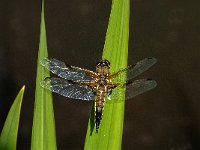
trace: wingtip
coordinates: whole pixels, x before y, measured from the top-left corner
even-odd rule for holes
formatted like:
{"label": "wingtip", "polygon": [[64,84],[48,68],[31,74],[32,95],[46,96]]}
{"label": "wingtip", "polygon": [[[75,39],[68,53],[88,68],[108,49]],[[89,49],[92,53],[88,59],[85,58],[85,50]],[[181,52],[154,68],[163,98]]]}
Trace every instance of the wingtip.
{"label": "wingtip", "polygon": [[46,64],[48,60],[47,56],[46,58],[42,58],[40,61],[40,63],[42,66],[46,66],[44,65]]}
{"label": "wingtip", "polygon": [[154,86],[154,89],[157,85],[157,82],[154,80],[150,78],[147,78],[146,81],[152,82]]}
{"label": "wingtip", "polygon": [[45,84],[44,80],[40,81],[40,86],[44,88]]}
{"label": "wingtip", "polygon": [[158,60],[154,57],[148,57],[147,59],[151,60],[156,63],[157,61]]}
{"label": "wingtip", "polygon": [[40,81],[40,86],[44,88],[44,86],[45,88],[47,84],[47,80],[49,82],[50,81],[49,78],[51,77],[45,77],[44,80]]}
{"label": "wingtip", "polygon": [[154,79],[155,87],[157,86],[157,83]]}
{"label": "wingtip", "polygon": [[153,87],[154,89],[157,85],[157,82],[154,80],[150,80],[154,83],[154,87]]}

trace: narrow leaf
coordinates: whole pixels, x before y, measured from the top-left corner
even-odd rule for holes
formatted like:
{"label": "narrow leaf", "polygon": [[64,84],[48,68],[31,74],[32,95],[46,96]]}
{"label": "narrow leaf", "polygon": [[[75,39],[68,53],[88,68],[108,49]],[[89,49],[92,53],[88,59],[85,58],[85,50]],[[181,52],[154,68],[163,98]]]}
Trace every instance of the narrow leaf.
{"label": "narrow leaf", "polygon": [[25,88],[25,86],[22,87],[22,88],[15,99],[14,102],[11,107],[5,122],[3,129],[1,133],[0,142],[0,150],[16,150],[17,137],[18,131],[19,122],[21,106],[22,101]]}
{"label": "narrow leaf", "polygon": [[[106,37],[103,53],[103,57],[111,62],[111,72],[119,71],[119,69],[127,67],[128,51],[129,26],[130,0],[112,0],[112,7]],[[94,126],[94,113],[92,110],[85,142],[85,150],[89,150],[93,149],[98,150],[120,150],[121,148],[123,128],[124,114],[124,102],[120,103],[105,104],[102,122],[101,123],[100,128],[98,133],[95,133]],[[124,88],[122,92],[115,90],[112,91],[118,93],[123,93],[117,96],[121,99],[125,99],[125,90]],[[117,79],[120,80],[125,80],[125,76],[123,79]],[[113,94],[116,95],[118,94]]]}
{"label": "narrow leaf", "polygon": [[40,60],[43,58],[48,56],[47,48],[46,31],[45,27],[44,10],[44,0],[42,0],[41,24],[40,27],[40,39],[38,55],[37,67],[36,88],[35,95],[34,116],[33,122],[32,133],[31,150],[55,150],[57,149],[56,142],[56,136],[55,127],[54,116],[51,92],[48,91],[44,89],[40,86],[40,82],[46,77],[49,76],[49,72],[43,68],[40,64]]}

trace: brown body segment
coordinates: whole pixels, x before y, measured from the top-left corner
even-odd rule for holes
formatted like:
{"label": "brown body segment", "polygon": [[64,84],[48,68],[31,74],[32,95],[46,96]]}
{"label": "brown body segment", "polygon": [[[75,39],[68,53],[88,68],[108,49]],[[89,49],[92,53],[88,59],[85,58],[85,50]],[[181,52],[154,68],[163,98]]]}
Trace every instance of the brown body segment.
{"label": "brown body segment", "polygon": [[100,122],[102,119],[104,105],[107,89],[106,91],[106,86],[102,85],[101,85],[97,87],[96,92],[95,101],[94,101],[95,103],[94,108],[95,106],[94,110],[95,110],[94,114],[95,112],[95,119],[96,129],[97,133],[100,125]]}
{"label": "brown body segment", "polygon": [[111,78],[109,78],[110,72],[110,62],[107,60],[103,60],[99,62],[96,67],[96,72],[98,76],[95,80],[96,84],[92,84],[95,86],[93,88],[96,93],[95,98],[95,103],[94,108],[95,112],[95,119],[96,131],[97,133],[102,119],[104,105],[105,99],[105,97],[109,95],[109,90],[114,88],[117,87],[113,85],[111,81]]}

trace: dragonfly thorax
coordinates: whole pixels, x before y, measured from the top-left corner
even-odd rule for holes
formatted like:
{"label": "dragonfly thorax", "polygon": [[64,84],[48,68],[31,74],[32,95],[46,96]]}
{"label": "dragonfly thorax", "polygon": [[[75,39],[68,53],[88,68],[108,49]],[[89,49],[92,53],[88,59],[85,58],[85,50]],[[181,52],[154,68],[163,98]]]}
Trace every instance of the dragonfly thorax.
{"label": "dragonfly thorax", "polygon": [[97,79],[97,84],[105,86],[103,85],[105,85],[109,82],[107,78],[105,77],[99,77],[98,81]]}

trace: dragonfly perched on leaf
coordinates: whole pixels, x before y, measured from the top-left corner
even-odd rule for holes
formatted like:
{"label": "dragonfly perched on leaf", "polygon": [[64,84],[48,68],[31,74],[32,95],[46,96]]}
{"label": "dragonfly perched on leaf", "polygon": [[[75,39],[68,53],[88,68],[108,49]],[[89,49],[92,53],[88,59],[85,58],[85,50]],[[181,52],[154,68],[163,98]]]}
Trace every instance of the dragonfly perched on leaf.
{"label": "dragonfly perched on leaf", "polygon": [[[133,80],[134,78],[142,73],[148,69],[155,64],[157,60],[151,57],[150,58],[146,58],[138,62],[134,65],[131,65],[124,69],[120,69],[118,72],[110,73],[110,63],[107,59],[103,59],[97,63],[96,68],[96,72],[69,65],[67,65],[63,62],[56,59],[50,58],[45,58],[41,60],[41,65],[43,66],[61,78],[48,77],[43,80],[40,84],[42,87],[66,97],[74,99],[86,100],[90,101],[94,101],[95,119],[95,124],[97,133],[98,131],[102,117],[104,105],[106,98],[112,96],[113,101],[117,101],[117,97],[115,100],[115,95],[111,94],[113,89],[122,88],[126,88],[126,94],[125,99],[130,99],[140,94],[155,88],[157,84],[155,80],[145,79]],[[116,78],[121,77],[126,77],[125,82],[114,82]]]}

